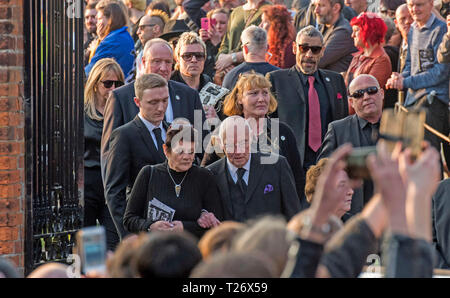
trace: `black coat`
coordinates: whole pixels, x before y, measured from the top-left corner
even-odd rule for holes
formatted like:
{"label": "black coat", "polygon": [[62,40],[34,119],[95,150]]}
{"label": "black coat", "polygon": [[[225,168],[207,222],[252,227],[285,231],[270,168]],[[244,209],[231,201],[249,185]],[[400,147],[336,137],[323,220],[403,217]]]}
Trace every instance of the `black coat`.
{"label": "black coat", "polygon": [[[101,146],[101,156],[102,176],[104,177],[106,170],[105,165],[109,163],[107,161],[110,148],[109,140],[113,130],[133,120],[139,112],[139,110],[134,101],[135,93],[134,82],[113,90],[105,105],[104,119],[104,123]],[[204,111],[197,91],[183,84],[172,81],[168,81],[170,99],[173,111],[173,115],[174,119],[178,117],[184,117],[194,125],[194,111],[200,110],[202,117],[202,124],[206,118]]]}
{"label": "black coat", "polygon": [[[261,158],[268,158],[269,154],[257,153],[252,153],[251,157],[249,177],[245,200],[245,204],[247,219],[254,218],[265,214],[282,215],[288,220],[298,213],[301,209],[300,202],[297,195],[293,176],[292,172],[285,158],[281,156],[277,156],[278,158],[274,164],[265,164],[261,163]],[[236,220],[233,213],[228,179],[227,158],[222,159],[208,166],[215,176],[223,206],[225,220]],[[267,192],[267,186],[272,186],[273,191]]]}
{"label": "black coat", "polygon": [[[267,118],[267,134],[266,138],[269,146],[271,146],[272,150],[276,150],[276,153],[286,158],[294,177],[297,192],[300,201],[302,210],[307,209],[309,205],[304,194],[305,182],[305,176],[302,163],[300,158],[300,154],[297,148],[296,138],[291,128],[286,124],[270,118]],[[214,152],[210,154],[205,153],[202,162],[202,166],[208,166],[221,158]],[[272,122],[278,125],[278,132],[272,131]]]}
{"label": "black coat", "polygon": [[440,183],[438,188],[432,200],[432,223],[433,245],[436,249],[437,261],[437,268],[444,269],[450,269],[450,179],[446,179]]}
{"label": "black coat", "polygon": [[[126,207],[126,198],[130,193],[137,175],[144,166],[162,163],[166,159],[158,151],[153,141],[149,130],[137,115],[134,120],[114,130],[111,135],[109,144],[110,146],[109,157],[107,161],[104,179],[106,201],[119,234],[122,240],[128,234],[123,227],[123,218]],[[167,131],[167,124],[163,123],[163,124]]]}
{"label": "black coat", "polygon": [[[272,85],[272,91],[278,102],[278,107],[276,113],[280,121],[289,125],[292,129],[296,137],[297,145],[300,155],[302,164],[304,164],[305,154],[305,145],[307,141],[305,138],[306,121],[307,117],[306,112],[306,102],[308,102],[308,98],[305,98],[305,93],[298,72],[294,65],[291,69],[272,71],[266,75],[270,80]],[[346,87],[343,77],[339,74],[331,71],[323,70],[319,70],[319,75],[326,89],[328,96],[327,100],[329,101],[331,108],[331,117],[332,121],[346,117],[348,114],[348,107]]]}

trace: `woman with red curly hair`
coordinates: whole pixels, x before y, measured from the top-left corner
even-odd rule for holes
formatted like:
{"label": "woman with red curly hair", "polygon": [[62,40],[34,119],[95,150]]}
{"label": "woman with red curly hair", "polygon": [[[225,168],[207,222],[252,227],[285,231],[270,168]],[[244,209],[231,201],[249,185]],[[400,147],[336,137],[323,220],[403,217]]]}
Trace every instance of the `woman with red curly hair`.
{"label": "woman with red curly hair", "polygon": [[[372,75],[377,79],[380,86],[384,87],[392,72],[392,68],[389,56],[387,54],[383,48],[384,38],[387,31],[387,27],[383,19],[376,14],[372,13],[362,13],[357,17],[353,18],[350,23],[353,29],[352,38],[354,38],[354,45],[360,50],[353,54],[353,58],[345,75],[345,82],[347,87],[355,77],[361,74],[368,74]],[[349,102],[349,110],[350,114],[354,114],[354,111]]]}
{"label": "woman with red curly hair", "polygon": [[272,5],[266,7],[263,9],[262,20],[260,26],[266,30],[268,36],[269,56],[268,62],[273,65],[282,68],[289,68],[295,65],[295,55],[293,54],[292,43],[295,38],[295,28],[292,23],[291,15],[287,8],[283,5]]}

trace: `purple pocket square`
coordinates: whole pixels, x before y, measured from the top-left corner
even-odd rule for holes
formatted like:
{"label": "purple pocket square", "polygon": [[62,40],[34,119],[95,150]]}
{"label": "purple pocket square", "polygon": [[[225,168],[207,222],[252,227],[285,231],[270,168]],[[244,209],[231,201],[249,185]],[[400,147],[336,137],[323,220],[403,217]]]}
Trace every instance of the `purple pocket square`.
{"label": "purple pocket square", "polygon": [[266,194],[273,191],[273,186],[271,184],[267,184],[269,185],[266,185],[264,190],[264,194]]}

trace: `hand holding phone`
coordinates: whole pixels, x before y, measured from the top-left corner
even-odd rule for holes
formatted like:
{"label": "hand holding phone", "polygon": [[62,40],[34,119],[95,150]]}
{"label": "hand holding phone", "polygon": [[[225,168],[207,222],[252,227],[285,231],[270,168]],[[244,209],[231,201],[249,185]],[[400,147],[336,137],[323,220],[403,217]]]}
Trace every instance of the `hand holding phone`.
{"label": "hand holding phone", "polygon": [[76,240],[78,253],[81,259],[83,273],[88,274],[92,272],[105,273],[106,269],[105,260],[106,262],[106,241],[105,230],[103,226],[93,226],[81,229],[76,235]]}

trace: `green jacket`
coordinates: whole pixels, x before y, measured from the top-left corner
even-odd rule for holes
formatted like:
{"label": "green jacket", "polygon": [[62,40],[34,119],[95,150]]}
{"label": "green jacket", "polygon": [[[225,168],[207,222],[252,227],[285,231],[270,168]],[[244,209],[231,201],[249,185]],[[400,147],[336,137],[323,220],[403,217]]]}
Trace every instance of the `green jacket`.
{"label": "green jacket", "polygon": [[[223,54],[228,54],[241,51],[241,42],[240,38],[242,33],[245,28],[251,25],[255,25],[257,26],[261,23],[262,8],[267,5],[271,5],[272,3],[268,1],[263,0],[255,14],[253,10],[244,10],[242,6],[236,7],[232,12],[228,24],[227,31],[222,42],[219,50],[218,55]],[[249,16],[252,19],[248,20]]]}

